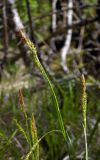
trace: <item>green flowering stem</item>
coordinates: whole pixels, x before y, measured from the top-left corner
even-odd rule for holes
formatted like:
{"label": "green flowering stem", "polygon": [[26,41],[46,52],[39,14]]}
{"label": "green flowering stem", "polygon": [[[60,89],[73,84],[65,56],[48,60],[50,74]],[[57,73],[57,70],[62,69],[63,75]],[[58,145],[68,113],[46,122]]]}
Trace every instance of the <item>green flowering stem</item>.
{"label": "green flowering stem", "polygon": [[21,30],[19,33],[22,39],[28,46],[32,52],[31,57],[32,55],[32,59],[36,65],[40,70],[43,75],[47,81],[50,87],[53,94],[55,100],[55,104],[58,117],[59,124],[65,140],[66,142],[68,135],[68,133],[66,137],[66,132],[64,126],[62,118],[59,107],[58,101],[55,93],[53,84],[52,83],[48,77],[45,71],[38,58],[37,53],[36,47],[34,45],[25,35]]}
{"label": "green flowering stem", "polygon": [[85,154],[86,152],[85,156],[86,160],[88,160],[88,152],[87,139],[87,126],[86,117],[87,103],[86,89],[86,84],[85,80],[84,75],[81,76],[82,86],[82,104],[83,118],[83,126],[84,130],[85,142]]}

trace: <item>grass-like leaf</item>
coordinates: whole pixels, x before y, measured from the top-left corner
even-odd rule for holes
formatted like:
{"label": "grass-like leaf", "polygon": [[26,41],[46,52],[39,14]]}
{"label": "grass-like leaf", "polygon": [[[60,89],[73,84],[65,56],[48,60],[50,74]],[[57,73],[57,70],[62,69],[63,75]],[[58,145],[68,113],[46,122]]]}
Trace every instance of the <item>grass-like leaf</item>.
{"label": "grass-like leaf", "polygon": [[23,135],[27,142],[29,143],[29,141],[26,133],[22,127],[17,121],[18,120],[15,120],[16,124],[20,131]]}

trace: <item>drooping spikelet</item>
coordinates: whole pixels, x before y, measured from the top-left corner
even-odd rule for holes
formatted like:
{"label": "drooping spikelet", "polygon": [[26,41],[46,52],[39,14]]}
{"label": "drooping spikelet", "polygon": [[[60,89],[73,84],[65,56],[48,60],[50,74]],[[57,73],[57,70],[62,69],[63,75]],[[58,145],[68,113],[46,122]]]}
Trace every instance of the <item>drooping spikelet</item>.
{"label": "drooping spikelet", "polygon": [[20,101],[21,108],[24,114],[25,118],[26,119],[27,119],[27,115],[25,109],[25,104],[23,95],[21,90],[20,89],[18,93],[19,99],[19,103]]}

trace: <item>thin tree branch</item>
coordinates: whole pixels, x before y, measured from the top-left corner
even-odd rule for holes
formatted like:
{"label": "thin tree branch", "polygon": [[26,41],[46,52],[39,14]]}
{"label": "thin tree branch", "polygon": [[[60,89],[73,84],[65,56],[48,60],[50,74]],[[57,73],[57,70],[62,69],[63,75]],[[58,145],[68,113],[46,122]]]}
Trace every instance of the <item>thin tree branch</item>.
{"label": "thin tree branch", "polygon": [[[60,10],[51,11],[48,13],[49,12],[45,13],[41,13],[41,15],[37,16],[32,18],[32,22],[34,19],[34,21],[38,20],[42,18],[46,18],[47,17],[52,16],[52,14],[58,14],[58,15],[65,11],[68,11],[68,9],[69,8],[65,7]],[[100,5],[99,7],[97,4],[88,4],[80,6],[79,10],[81,10],[91,8],[100,9]],[[73,6],[72,9],[75,10],[77,9],[77,6]],[[25,22],[28,23],[28,22],[29,21]]]}
{"label": "thin tree branch", "polygon": [[7,62],[6,61],[8,50],[8,29],[7,20],[6,7],[6,2],[7,1],[3,0],[3,19],[4,33],[4,52],[3,63]]}
{"label": "thin tree branch", "polygon": [[56,8],[57,0],[52,0],[52,14],[53,12],[52,17],[52,31],[55,32],[56,31],[56,27],[57,23],[56,25],[57,21],[56,12]]}
{"label": "thin tree branch", "polygon": [[[68,72],[68,68],[66,62],[66,57],[69,51],[70,46],[71,42],[72,34],[72,30],[70,27],[67,32],[66,38],[64,46],[61,51],[61,64],[63,68],[64,71],[67,72]],[[72,11],[73,4],[73,0],[69,0],[68,3],[68,10],[69,8],[68,13],[67,17],[68,15],[68,25],[72,25],[73,9]]]}

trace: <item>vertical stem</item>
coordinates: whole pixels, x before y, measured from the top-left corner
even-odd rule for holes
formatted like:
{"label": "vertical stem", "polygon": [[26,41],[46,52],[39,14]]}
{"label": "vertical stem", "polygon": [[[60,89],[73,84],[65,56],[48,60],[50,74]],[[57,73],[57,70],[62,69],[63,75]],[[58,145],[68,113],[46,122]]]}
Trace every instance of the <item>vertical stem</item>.
{"label": "vertical stem", "polygon": [[86,84],[84,75],[81,76],[82,82],[82,104],[83,118],[83,126],[84,130],[85,142],[85,156],[86,160],[88,160],[88,152],[87,139],[87,123],[86,119],[87,105],[87,101],[86,88]]}

